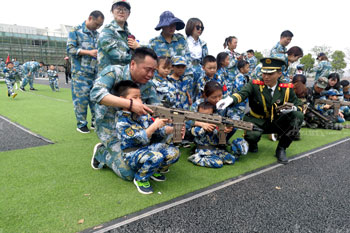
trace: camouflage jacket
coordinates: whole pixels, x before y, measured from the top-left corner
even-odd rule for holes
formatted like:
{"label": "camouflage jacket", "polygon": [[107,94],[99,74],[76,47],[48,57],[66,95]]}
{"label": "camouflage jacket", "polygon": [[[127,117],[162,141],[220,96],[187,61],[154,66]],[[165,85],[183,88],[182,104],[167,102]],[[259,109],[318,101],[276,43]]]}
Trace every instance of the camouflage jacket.
{"label": "camouflage jacket", "polygon": [[97,59],[93,57],[86,55],[79,55],[80,50],[92,50],[97,49],[97,40],[99,33],[96,31],[90,31],[86,26],[85,21],[83,24],[75,27],[70,31],[68,35],[67,46],[67,52],[72,58],[71,62],[72,66],[71,69],[72,73],[78,73],[78,72],[90,74],[97,74]]}
{"label": "camouflage jacket", "polygon": [[131,49],[129,48],[127,39],[130,34],[127,23],[126,22],[124,28],[120,27],[114,19],[112,22],[106,25],[99,35],[97,47],[98,47],[98,62],[99,62],[98,66],[99,72],[109,65],[121,65],[123,66],[129,64],[131,59]]}

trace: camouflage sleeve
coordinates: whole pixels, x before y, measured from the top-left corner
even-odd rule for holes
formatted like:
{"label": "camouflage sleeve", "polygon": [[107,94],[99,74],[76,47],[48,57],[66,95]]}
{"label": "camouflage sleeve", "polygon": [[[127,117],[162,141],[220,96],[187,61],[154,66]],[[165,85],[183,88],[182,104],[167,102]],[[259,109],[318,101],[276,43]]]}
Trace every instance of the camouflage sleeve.
{"label": "camouflage sleeve", "polygon": [[105,28],[103,32],[100,34],[98,44],[100,48],[114,60],[118,61],[122,61],[126,63],[129,63],[131,59],[131,55],[129,52],[130,48],[126,46],[125,42],[121,41],[121,37],[119,40],[114,38],[113,37],[115,32],[109,29]]}
{"label": "camouflage sleeve", "polygon": [[[144,99],[143,97],[144,102],[147,104],[153,104],[157,105],[161,103],[160,99],[158,97],[157,92],[154,86],[153,85],[149,85],[149,87],[146,94],[147,97]],[[144,96],[145,95],[141,96],[144,97]]]}
{"label": "camouflage sleeve", "polygon": [[197,127],[192,127],[191,132],[192,135],[196,137],[200,137],[204,136],[206,132],[202,127],[196,126]]}
{"label": "camouflage sleeve", "polygon": [[237,61],[234,56],[229,55],[230,57],[229,66],[228,64],[227,69],[231,69],[236,66]]}
{"label": "camouflage sleeve", "polygon": [[78,56],[78,54],[81,48],[80,49],[77,43],[77,35],[76,31],[73,30],[69,32],[67,41],[67,45],[66,50],[67,48],[67,53],[72,56]]}
{"label": "camouflage sleeve", "polygon": [[100,102],[106,95],[110,94],[110,90],[111,90],[115,82],[115,78],[113,72],[104,73],[103,70],[95,81],[90,93],[90,100],[97,103],[101,103]]}

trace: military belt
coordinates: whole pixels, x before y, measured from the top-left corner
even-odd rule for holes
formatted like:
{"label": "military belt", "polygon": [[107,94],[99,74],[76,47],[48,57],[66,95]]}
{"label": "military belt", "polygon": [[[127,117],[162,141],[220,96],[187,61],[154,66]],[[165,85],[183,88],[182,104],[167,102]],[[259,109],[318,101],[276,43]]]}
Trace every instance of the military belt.
{"label": "military belt", "polygon": [[256,118],[261,119],[266,119],[269,117],[265,117],[265,116],[254,113],[251,109],[250,111],[250,115],[251,115]]}

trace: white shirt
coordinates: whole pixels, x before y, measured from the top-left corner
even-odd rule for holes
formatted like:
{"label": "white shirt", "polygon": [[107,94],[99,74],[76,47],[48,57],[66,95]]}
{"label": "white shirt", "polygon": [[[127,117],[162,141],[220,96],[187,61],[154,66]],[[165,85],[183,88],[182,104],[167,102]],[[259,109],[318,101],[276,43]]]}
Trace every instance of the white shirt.
{"label": "white shirt", "polygon": [[201,60],[202,58],[202,48],[200,43],[198,39],[196,42],[192,36],[189,36],[187,39],[187,41],[189,49],[191,56],[192,59],[197,59]]}
{"label": "white shirt", "polygon": [[277,86],[277,82],[273,87],[269,87],[267,88],[273,90],[271,92],[271,96],[275,95],[274,94],[274,92]]}

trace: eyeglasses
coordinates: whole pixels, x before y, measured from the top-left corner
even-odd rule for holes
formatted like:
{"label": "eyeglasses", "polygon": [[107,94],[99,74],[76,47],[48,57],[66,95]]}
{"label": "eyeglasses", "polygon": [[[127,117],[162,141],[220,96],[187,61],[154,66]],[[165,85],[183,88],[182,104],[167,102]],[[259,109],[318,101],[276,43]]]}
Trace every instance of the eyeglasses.
{"label": "eyeglasses", "polygon": [[202,30],[203,31],[204,30],[204,26],[200,26],[198,25],[194,27],[198,30]]}
{"label": "eyeglasses", "polygon": [[129,10],[126,8],[118,8],[120,7],[114,9],[119,13],[129,13]]}

